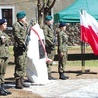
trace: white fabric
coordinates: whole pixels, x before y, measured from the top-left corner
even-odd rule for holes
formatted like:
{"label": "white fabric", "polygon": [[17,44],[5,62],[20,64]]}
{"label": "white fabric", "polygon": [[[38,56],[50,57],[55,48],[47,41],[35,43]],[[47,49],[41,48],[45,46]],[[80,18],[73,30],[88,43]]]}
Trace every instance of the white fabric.
{"label": "white fabric", "polygon": [[[27,77],[31,82],[38,84],[44,84],[48,82],[48,75],[46,63],[46,57],[41,59],[39,57],[39,39],[36,33],[32,30],[31,29],[30,35],[30,39],[28,47],[27,56],[27,67],[26,71]],[[43,31],[39,26],[38,24],[37,24],[32,27],[36,32],[37,32],[41,39],[45,40],[44,37]]]}
{"label": "white fabric", "polygon": [[90,25],[96,34],[98,31],[98,23],[96,19],[92,16],[85,11],[87,10],[83,10],[83,13],[80,12],[80,21],[81,25],[85,26],[85,27],[89,28]]}
{"label": "white fabric", "polygon": [[84,9],[81,14],[80,12],[80,16],[81,30],[81,40],[89,44],[91,47],[95,55],[98,55],[98,23],[96,19],[85,11]]}

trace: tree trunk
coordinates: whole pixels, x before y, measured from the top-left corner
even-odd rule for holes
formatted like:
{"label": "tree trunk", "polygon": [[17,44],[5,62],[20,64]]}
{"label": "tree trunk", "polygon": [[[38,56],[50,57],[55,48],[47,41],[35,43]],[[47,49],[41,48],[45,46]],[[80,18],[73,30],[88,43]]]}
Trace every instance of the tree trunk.
{"label": "tree trunk", "polygon": [[44,4],[42,8],[41,6],[41,2],[42,1],[38,0],[38,5],[37,3],[38,11],[38,23],[41,27],[43,24],[43,10]]}

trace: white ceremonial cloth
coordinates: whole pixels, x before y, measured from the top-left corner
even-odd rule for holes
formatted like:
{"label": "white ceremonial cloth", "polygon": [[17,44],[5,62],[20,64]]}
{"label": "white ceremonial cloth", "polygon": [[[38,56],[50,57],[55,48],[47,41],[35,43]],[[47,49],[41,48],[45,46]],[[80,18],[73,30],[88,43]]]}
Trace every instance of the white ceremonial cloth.
{"label": "white ceremonial cloth", "polygon": [[[35,25],[31,28],[34,29],[38,34],[38,35],[32,30],[31,29],[30,35],[30,39],[28,47],[27,56],[27,63],[26,74],[28,79],[32,82],[36,84],[44,84],[48,83],[48,73],[46,63],[46,57],[42,58],[40,58],[39,53],[40,55],[39,46],[39,42],[40,42],[39,38],[40,37],[41,40],[45,40],[44,36],[43,31],[38,24]],[[41,43],[40,46],[42,46]],[[39,34],[39,37],[38,36]]]}

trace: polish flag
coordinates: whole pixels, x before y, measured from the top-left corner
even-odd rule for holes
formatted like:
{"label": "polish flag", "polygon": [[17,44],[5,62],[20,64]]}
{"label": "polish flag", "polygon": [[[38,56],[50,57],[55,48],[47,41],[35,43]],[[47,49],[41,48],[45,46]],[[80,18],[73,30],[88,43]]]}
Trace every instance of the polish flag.
{"label": "polish flag", "polygon": [[95,55],[98,55],[98,23],[96,19],[89,14],[84,10],[83,9],[81,13],[80,11],[80,20],[81,34],[81,41],[88,43],[91,47]]}

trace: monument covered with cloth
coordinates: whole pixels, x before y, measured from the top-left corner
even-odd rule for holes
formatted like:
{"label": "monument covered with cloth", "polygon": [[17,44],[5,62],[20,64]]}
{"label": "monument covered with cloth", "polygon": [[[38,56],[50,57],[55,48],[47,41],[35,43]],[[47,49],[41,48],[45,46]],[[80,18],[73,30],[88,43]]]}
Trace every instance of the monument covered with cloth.
{"label": "monument covered with cloth", "polygon": [[30,28],[30,40],[28,45],[27,60],[27,66],[26,73],[27,77],[32,83],[39,84],[44,84],[48,82],[48,75],[46,63],[47,55],[45,49],[45,40],[44,36],[43,31],[37,23],[35,25]]}

